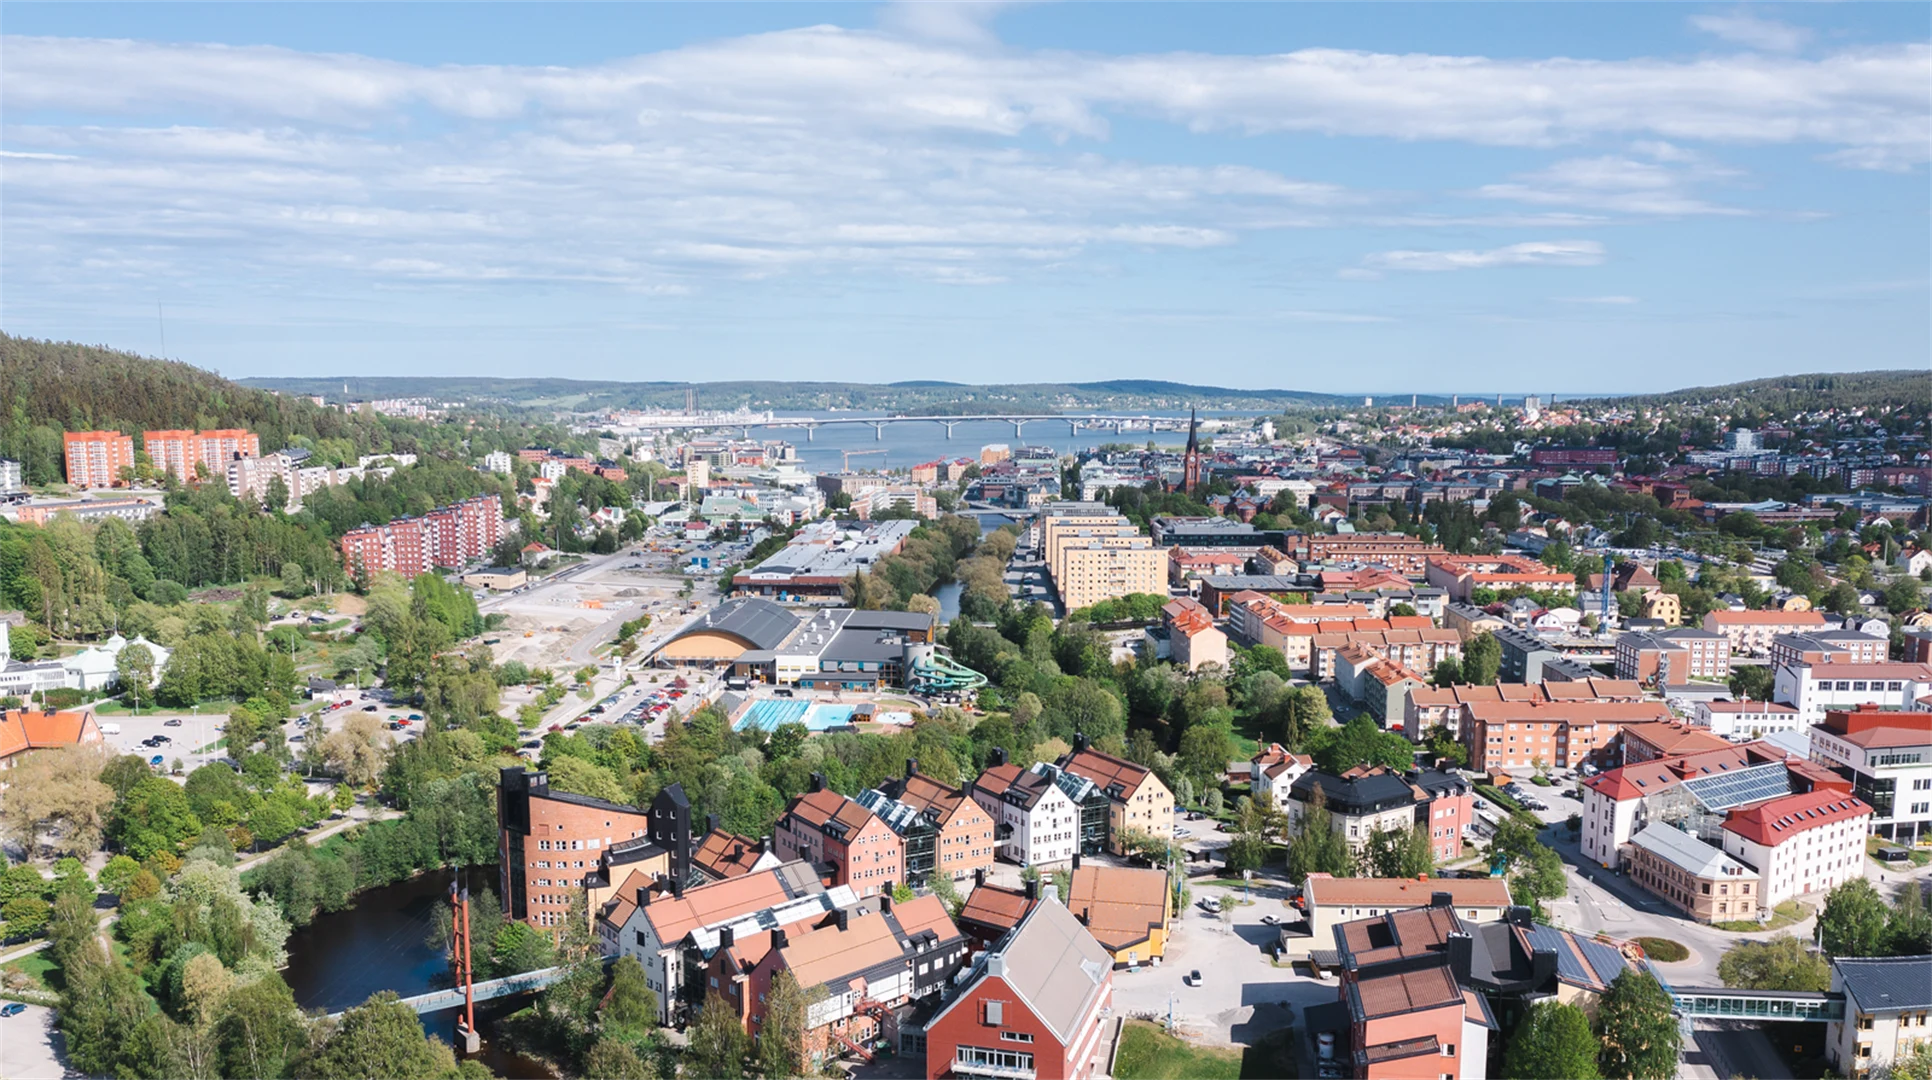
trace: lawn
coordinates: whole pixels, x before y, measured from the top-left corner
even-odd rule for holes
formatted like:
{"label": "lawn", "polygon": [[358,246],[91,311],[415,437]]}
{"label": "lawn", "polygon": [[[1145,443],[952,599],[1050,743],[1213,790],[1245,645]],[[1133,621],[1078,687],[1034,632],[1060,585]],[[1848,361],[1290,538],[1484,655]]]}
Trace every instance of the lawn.
{"label": "lawn", "polygon": [[49,975],[58,971],[58,966],[45,949],[24,956],[0,966],[0,981],[11,985],[15,980],[9,977],[15,973],[25,976],[31,982],[30,989],[52,992],[55,988],[55,980],[50,980]]}
{"label": "lawn", "polygon": [[1168,1035],[1156,1024],[1140,1021],[1130,1021],[1125,1025],[1113,1074],[1119,1080],[1239,1080],[1242,1074],[1242,1054],[1239,1050],[1198,1047]]}
{"label": "lawn", "polygon": [[1668,963],[1686,960],[1690,955],[1687,947],[1675,941],[1663,938],[1646,936],[1635,939],[1649,957],[1656,961]]}
{"label": "lawn", "polygon": [[1760,923],[1754,920],[1739,920],[1716,922],[1710,924],[1715,928],[1731,932],[1756,932],[1783,929],[1809,918],[1815,910],[1812,906],[1796,900],[1787,900],[1775,907],[1771,921]]}

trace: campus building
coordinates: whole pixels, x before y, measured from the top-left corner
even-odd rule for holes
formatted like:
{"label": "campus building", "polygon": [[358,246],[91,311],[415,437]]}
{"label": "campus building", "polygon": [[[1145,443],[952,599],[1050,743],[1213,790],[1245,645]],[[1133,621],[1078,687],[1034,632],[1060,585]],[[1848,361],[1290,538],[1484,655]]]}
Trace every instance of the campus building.
{"label": "campus building", "polygon": [[584,892],[588,881],[597,878],[604,855],[619,843],[646,838],[649,817],[637,808],[577,794],[550,790],[545,772],[530,773],[518,766],[501,769],[498,792],[500,888],[506,916],[559,936],[562,932],[574,893]]}

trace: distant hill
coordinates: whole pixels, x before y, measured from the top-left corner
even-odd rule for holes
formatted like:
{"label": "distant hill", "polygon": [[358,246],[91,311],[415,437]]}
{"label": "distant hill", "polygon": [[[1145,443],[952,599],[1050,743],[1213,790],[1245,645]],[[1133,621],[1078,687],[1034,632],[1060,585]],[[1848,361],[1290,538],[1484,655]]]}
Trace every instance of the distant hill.
{"label": "distant hill", "polygon": [[930,380],[877,384],[834,382],[735,381],[690,383],[552,379],[455,377],[249,378],[247,384],[294,394],[325,394],[332,401],[342,398],[345,382],[351,398],[419,397],[557,408],[682,408],[687,390],[695,387],[701,409],[863,409],[884,411],[982,413],[1076,409],[1177,409],[1195,405],[1205,409],[1263,409],[1296,406],[1337,406],[1360,401],[1355,397],[1275,389],[1245,389],[1138,380],[1068,383],[974,385]]}
{"label": "distant hill", "polygon": [[1635,404],[1656,405],[1737,401],[1768,413],[1779,414],[1823,408],[1852,408],[1889,406],[1932,407],[1932,370],[1888,370],[1882,371],[1785,375],[1707,387],[1696,387],[1655,394],[1633,395],[1615,399]]}
{"label": "distant hill", "polygon": [[62,431],[110,429],[133,434],[156,429],[241,427],[257,432],[264,450],[283,448],[291,436],[347,439],[362,447],[369,442],[371,421],[235,382],[191,365],[107,348],[0,335],[0,454],[23,462],[29,483],[55,482],[62,477]]}

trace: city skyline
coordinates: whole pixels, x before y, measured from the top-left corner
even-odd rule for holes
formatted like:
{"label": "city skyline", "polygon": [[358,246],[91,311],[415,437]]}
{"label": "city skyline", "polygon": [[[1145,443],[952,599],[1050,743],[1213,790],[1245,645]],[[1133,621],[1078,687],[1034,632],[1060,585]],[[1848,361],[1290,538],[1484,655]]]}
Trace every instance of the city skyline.
{"label": "city skyline", "polygon": [[162,353],[188,360],[234,377],[411,374],[673,381],[691,377],[835,381],[1080,382],[1125,378],[1372,395],[1506,385],[1581,395],[1678,389],[1780,374],[1920,367],[1930,353],[1925,182],[1930,22],[1922,6],[1406,7],[1039,6],[379,7],[348,21],[328,7],[6,5],[1,321],[12,332]]}

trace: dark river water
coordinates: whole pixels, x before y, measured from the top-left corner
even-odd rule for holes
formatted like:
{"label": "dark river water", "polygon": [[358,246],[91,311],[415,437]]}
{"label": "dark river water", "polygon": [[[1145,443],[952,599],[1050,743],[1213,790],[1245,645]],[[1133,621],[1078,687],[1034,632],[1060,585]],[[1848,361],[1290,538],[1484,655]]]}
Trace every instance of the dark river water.
{"label": "dark river water", "polygon": [[[292,933],[288,942],[289,964],[284,974],[299,1006],[337,1012],[359,1004],[375,993],[390,989],[404,998],[451,986],[447,951],[427,945],[437,905],[447,896],[451,874],[444,870],[360,893],[354,908],[320,915],[308,926]],[[497,1076],[521,1080],[547,1080],[554,1075],[541,1062],[500,1048],[493,1039],[494,1020],[528,1004],[527,996],[478,1004],[478,1026],[485,1043],[477,1058]],[[422,1016],[426,1032],[451,1043],[456,1011],[450,1010]],[[496,886],[496,869],[479,867],[465,871],[472,893]]]}

